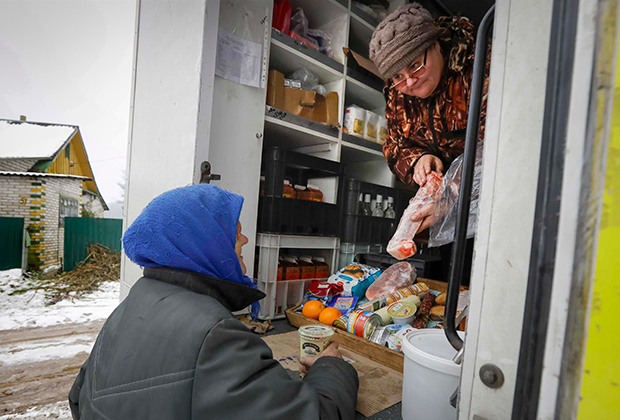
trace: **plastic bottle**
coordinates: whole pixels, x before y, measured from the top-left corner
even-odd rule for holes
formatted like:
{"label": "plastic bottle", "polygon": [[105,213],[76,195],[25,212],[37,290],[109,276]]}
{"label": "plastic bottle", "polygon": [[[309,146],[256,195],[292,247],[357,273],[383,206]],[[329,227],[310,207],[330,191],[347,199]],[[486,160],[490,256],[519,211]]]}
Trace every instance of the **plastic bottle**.
{"label": "plastic bottle", "polygon": [[384,217],[384,214],[382,206],[383,204],[383,200],[382,195],[377,195],[375,208],[373,209],[372,214],[373,217]]}
{"label": "plastic bottle", "polygon": [[364,200],[363,215],[368,216],[372,216],[371,201],[371,195],[369,194],[365,194]]}
{"label": "plastic bottle", "polygon": [[314,263],[316,272],[315,277],[318,279],[327,279],[329,276],[329,268],[328,264],[325,263],[325,259],[322,257],[312,257],[313,263]]}
{"label": "plastic bottle", "polygon": [[388,202],[387,207],[384,213],[384,217],[387,218],[391,219],[395,219],[396,216],[395,211],[393,207],[393,197],[388,197],[387,204]]}
{"label": "plastic bottle", "polygon": [[309,256],[301,256],[298,261],[300,268],[300,278],[305,280],[308,279],[314,279],[316,276],[316,267],[312,261],[312,258]]}
{"label": "plastic bottle", "polygon": [[264,196],[265,184],[265,176],[260,176],[260,189],[259,187],[260,192],[260,196]]}
{"label": "plastic bottle", "polygon": [[357,214],[363,214],[364,204],[364,194],[360,192],[358,200]]}

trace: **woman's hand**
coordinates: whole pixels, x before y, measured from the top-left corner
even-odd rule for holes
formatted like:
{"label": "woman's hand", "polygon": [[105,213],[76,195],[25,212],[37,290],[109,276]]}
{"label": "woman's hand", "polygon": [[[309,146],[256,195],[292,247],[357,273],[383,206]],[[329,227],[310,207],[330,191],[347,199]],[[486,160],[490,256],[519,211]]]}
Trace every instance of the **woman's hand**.
{"label": "woman's hand", "polygon": [[422,222],[418,229],[416,233],[418,233],[430,227],[432,218],[435,208],[437,202],[433,201],[411,215],[411,220],[414,222],[418,222],[422,219]]}
{"label": "woman's hand", "polygon": [[315,362],[319,358],[325,356],[330,356],[337,357],[343,359],[341,352],[338,350],[339,344],[338,342],[332,342],[324,349],[322,353],[318,356],[313,357],[309,356],[302,357],[300,360],[301,368],[301,373],[305,375],[310,368]]}
{"label": "woman's hand", "polygon": [[431,173],[432,171],[443,172],[443,164],[441,160],[437,157],[431,154],[427,154],[422,156],[417,162],[414,168],[414,174],[413,178],[416,183],[422,188],[425,184],[427,175]]}

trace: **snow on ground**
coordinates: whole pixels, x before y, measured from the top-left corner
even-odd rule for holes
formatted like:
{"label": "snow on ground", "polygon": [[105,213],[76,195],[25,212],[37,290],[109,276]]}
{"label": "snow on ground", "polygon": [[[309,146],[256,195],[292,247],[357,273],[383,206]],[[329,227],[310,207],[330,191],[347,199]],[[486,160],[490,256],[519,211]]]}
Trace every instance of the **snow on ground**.
{"label": "snow on ground", "polygon": [[71,420],[72,418],[68,404],[66,401],[63,401],[52,404],[30,408],[25,413],[17,414],[9,414],[0,416],[0,420],[23,420],[46,419],[54,419]]}
{"label": "snow on ground", "polygon": [[107,282],[102,284],[99,290],[78,299],[70,300],[64,300],[53,305],[46,305],[43,291],[31,291],[18,295],[9,295],[13,290],[23,288],[28,280],[23,277],[20,269],[0,271],[0,330],[7,330],[28,327],[45,327],[59,324],[88,322],[107,318],[119,303],[120,289],[120,282]]}
{"label": "snow on ground", "polygon": [[27,342],[0,344],[0,351],[1,359],[0,366],[8,366],[46,361],[52,359],[72,357],[82,352],[90,353],[96,339],[96,334],[92,335],[77,335],[68,337],[34,340]]}

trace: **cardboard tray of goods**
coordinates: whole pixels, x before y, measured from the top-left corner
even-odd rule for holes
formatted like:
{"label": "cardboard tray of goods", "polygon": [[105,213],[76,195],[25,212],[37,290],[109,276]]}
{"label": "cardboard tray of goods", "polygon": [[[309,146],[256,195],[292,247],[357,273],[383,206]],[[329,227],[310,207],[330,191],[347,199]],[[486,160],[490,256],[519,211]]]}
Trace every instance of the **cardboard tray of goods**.
{"label": "cardboard tray of goods", "polygon": [[[368,358],[402,373],[404,362],[404,354],[372,342],[368,340],[339,329],[334,327],[335,332],[334,341],[340,342],[340,345]],[[285,313],[289,322],[296,327],[300,327],[304,325],[317,324],[323,325],[318,320],[306,317],[295,311],[301,306],[301,302],[286,310]],[[447,283],[435,280],[422,278],[418,278],[416,282],[422,282],[427,284],[431,290],[443,292],[447,290]],[[461,290],[467,290],[467,287],[461,286]]]}

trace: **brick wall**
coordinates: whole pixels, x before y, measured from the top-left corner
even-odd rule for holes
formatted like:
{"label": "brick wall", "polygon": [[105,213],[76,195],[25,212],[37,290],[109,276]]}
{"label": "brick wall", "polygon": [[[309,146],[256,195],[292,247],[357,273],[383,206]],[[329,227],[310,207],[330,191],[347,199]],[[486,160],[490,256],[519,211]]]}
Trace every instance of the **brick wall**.
{"label": "brick wall", "polygon": [[39,160],[35,159],[0,159],[0,171],[11,171],[22,172],[27,171]]}
{"label": "brick wall", "polygon": [[78,179],[8,175],[0,175],[0,217],[24,217],[25,225],[30,228],[31,244],[30,250],[38,257],[41,264],[40,268],[43,269],[51,265],[57,265],[61,263],[64,250],[64,228],[59,226],[59,204],[60,196],[81,200],[82,182]]}
{"label": "brick wall", "polygon": [[[46,207],[43,211],[46,222],[44,240],[44,255],[42,259],[43,266],[47,266],[60,264],[64,254],[64,227],[60,226],[59,214],[60,202],[60,197],[62,197],[78,199],[81,204],[82,182],[79,180],[67,178],[47,178],[46,187],[44,191],[46,203]],[[82,210],[78,207],[80,214]]]}
{"label": "brick wall", "polygon": [[103,218],[104,214],[104,209],[100,199],[98,197],[88,193],[82,194],[82,202],[84,209],[94,214],[96,218]]}

